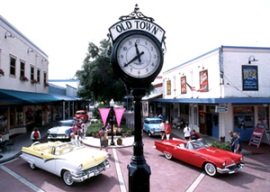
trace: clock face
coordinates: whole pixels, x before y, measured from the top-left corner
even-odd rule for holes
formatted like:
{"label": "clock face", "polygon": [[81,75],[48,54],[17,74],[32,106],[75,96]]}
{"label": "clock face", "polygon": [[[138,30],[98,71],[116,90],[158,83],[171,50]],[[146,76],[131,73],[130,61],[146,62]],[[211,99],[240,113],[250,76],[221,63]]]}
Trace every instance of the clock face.
{"label": "clock face", "polygon": [[128,36],[121,41],[120,42],[117,51],[117,56],[116,54],[118,64],[121,70],[127,75],[134,78],[141,79],[146,78],[152,75],[160,69],[160,65],[162,65],[161,50],[157,43],[151,38],[145,35],[141,34],[135,34]]}

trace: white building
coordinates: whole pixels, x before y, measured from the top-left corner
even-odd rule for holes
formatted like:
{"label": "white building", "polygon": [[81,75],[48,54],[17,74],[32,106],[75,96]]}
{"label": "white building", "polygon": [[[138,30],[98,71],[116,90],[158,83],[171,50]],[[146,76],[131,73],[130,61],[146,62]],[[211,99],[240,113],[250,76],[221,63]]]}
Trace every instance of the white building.
{"label": "white building", "polygon": [[0,88],[3,89],[33,92],[40,93],[47,93],[48,91],[47,83],[48,73],[48,56],[39,48],[2,17],[0,15],[0,68],[3,73],[0,78]]}
{"label": "white building", "polygon": [[31,130],[35,126],[39,126],[44,125],[58,119],[67,117],[72,118],[77,105],[75,102],[79,99],[74,96],[74,89],[68,89],[68,93],[65,93],[57,95],[48,93],[48,70],[49,64],[47,54],[44,52],[0,15],[0,138],[2,141],[7,139],[7,137],[20,133],[24,133],[28,130]]}
{"label": "white building", "polygon": [[214,137],[230,139],[229,135],[229,131],[236,131],[240,133],[243,140],[249,140],[255,126],[259,123],[263,123],[269,136],[269,115],[270,93],[270,48],[262,47],[244,47],[222,46],[218,48],[164,72],[163,75],[163,98],[154,101],[162,105],[163,112],[167,119],[172,121],[176,118],[184,119],[185,121],[189,121],[189,125],[201,133],[209,135]]}

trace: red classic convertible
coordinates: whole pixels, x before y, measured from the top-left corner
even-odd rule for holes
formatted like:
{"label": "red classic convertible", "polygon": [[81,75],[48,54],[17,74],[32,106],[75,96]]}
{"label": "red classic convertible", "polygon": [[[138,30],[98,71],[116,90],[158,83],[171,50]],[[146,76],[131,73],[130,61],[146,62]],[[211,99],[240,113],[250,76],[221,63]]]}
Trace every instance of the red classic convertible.
{"label": "red classic convertible", "polygon": [[243,155],[234,153],[210,146],[202,139],[187,141],[181,139],[177,139],[173,138],[172,140],[155,141],[155,148],[164,154],[166,159],[170,159],[174,158],[197,167],[201,168],[210,176],[214,176],[218,173],[222,174],[226,173],[231,174],[238,172],[242,168],[244,164],[243,159]]}

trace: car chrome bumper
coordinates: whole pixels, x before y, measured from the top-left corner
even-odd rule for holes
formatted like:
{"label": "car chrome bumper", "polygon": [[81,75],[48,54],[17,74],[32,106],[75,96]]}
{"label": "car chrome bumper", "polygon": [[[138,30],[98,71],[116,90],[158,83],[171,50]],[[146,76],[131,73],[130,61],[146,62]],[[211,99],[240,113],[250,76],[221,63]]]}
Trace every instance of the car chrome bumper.
{"label": "car chrome bumper", "polygon": [[49,135],[48,134],[47,139],[51,140],[64,139],[70,139],[70,137],[66,135],[59,135],[55,136],[53,135]]}
{"label": "car chrome bumper", "polygon": [[82,182],[90,178],[98,175],[102,172],[109,168],[110,166],[109,162],[107,161],[109,160],[105,160],[105,161],[97,166],[91,168],[86,170],[80,175],[72,175],[72,179],[76,182]]}
{"label": "car chrome bumper", "polygon": [[241,169],[243,168],[244,164],[245,163],[241,163],[233,166],[222,168],[218,168],[217,166],[217,172],[221,174],[227,174],[225,173],[229,174],[233,174],[236,173]]}

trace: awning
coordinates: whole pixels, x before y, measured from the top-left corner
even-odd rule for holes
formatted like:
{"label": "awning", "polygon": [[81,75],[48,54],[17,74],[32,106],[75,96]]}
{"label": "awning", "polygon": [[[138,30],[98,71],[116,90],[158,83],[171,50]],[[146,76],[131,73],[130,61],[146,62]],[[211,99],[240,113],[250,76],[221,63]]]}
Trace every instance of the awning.
{"label": "awning", "polygon": [[158,98],[153,100],[153,102],[170,103],[184,103],[203,104],[224,104],[228,103],[237,104],[270,104],[270,98],[266,97],[233,97],[231,98],[180,98],[170,99]]}
{"label": "awning", "polygon": [[162,97],[163,93],[154,93],[143,97],[142,100],[145,100],[143,101],[147,100],[151,100],[157,98]]}
{"label": "awning", "polygon": [[53,96],[59,100],[66,101],[74,101],[81,100],[81,99],[77,97],[72,97],[63,95],[59,95],[53,94],[51,95]]}
{"label": "awning", "polygon": [[0,89],[0,103],[3,104],[17,104],[28,103],[33,104],[40,103],[44,103],[60,101],[62,100],[58,98],[53,96],[53,95],[42,93],[28,92],[16,91],[12,90]]}

